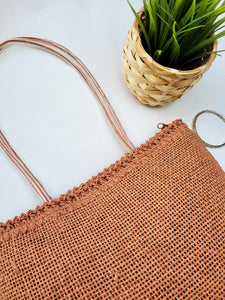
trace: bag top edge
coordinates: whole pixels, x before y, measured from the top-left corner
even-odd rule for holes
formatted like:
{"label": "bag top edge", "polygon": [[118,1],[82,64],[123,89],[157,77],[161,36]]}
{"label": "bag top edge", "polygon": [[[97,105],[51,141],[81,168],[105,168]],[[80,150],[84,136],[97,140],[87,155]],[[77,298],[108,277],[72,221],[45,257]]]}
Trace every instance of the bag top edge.
{"label": "bag top edge", "polygon": [[[143,144],[121,157],[121,159],[112,164],[107,168],[104,169],[95,176],[94,176],[85,183],[81,183],[79,187],[75,187],[59,197],[52,200],[52,201],[43,203],[42,205],[38,205],[35,209],[29,210],[27,212],[13,218],[14,219],[9,220],[4,223],[0,222],[0,244],[3,242],[15,237],[39,226],[46,222],[50,216],[56,217],[57,213],[61,210],[71,211],[71,204],[69,209],[65,207],[74,202],[76,207],[82,207],[81,199],[88,195],[90,191],[96,190],[103,191],[103,188],[99,189],[104,183],[109,181],[113,182],[120,169],[125,170],[131,163],[141,155],[144,155],[145,152],[149,150],[156,151],[159,147],[164,139],[181,127],[190,130],[187,125],[183,123],[181,119],[177,119],[157,133]],[[120,175],[124,176],[124,172]]]}

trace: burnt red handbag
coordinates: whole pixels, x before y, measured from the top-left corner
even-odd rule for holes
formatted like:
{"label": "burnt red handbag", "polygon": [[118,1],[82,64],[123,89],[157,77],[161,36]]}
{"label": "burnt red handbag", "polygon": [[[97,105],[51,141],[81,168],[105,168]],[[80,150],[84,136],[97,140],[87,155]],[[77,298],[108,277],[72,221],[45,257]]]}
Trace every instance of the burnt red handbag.
{"label": "burnt red handbag", "polygon": [[0,136],[0,146],[21,171],[44,201],[44,204],[0,225],[0,299],[159,299],[225,299],[225,173],[205,147],[197,135],[192,132],[180,119],[169,125],[164,125],[162,130],[140,147],[135,148],[128,138],[106,97],[93,77],[81,61],[67,49],[60,45],[46,40],[25,37],[10,40],[0,44],[1,49],[12,42],[33,44],[46,49],[61,57],[78,70],[90,87],[103,108],[116,134],[129,151],[125,156],[86,182],[56,199],[52,199],[41,184],[28,169],[7,141],[2,132]]}

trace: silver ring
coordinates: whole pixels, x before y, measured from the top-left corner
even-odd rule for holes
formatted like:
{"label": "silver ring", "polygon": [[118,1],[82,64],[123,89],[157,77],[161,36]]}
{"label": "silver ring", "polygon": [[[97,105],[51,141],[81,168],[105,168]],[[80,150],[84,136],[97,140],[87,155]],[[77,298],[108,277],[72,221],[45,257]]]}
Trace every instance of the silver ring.
{"label": "silver ring", "polygon": [[199,116],[204,113],[210,113],[215,115],[221,119],[221,120],[225,122],[225,117],[223,115],[211,110],[204,110],[200,112],[194,117],[192,124],[192,129],[195,134],[200,138],[206,147],[213,148],[219,148],[225,146],[225,142],[219,145],[214,145],[206,143],[199,135],[196,128],[196,123]]}

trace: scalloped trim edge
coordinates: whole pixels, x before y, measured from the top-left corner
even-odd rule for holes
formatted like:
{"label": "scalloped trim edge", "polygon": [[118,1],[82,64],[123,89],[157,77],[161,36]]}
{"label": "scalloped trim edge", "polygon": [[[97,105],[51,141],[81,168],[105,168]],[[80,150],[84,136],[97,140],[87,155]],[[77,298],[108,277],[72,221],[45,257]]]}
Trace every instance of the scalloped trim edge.
{"label": "scalloped trim edge", "polygon": [[5,241],[9,240],[36,228],[42,225],[46,222],[61,216],[85,205],[89,203],[88,197],[91,191],[95,196],[107,190],[123,179],[126,174],[130,172],[131,163],[134,163],[132,168],[136,167],[137,163],[140,163],[140,160],[148,159],[145,152],[149,152],[153,155],[155,151],[159,149],[164,143],[168,144],[168,139],[174,140],[170,135],[175,132],[177,129],[182,127],[191,131],[185,123],[183,123],[181,119],[177,119],[170,124],[144,143],[130,152],[125,154],[121,159],[112,164],[101,172],[94,176],[85,183],[83,183],[57,198],[38,206],[34,209],[15,217],[11,220],[9,220],[4,223],[0,223],[0,244]]}

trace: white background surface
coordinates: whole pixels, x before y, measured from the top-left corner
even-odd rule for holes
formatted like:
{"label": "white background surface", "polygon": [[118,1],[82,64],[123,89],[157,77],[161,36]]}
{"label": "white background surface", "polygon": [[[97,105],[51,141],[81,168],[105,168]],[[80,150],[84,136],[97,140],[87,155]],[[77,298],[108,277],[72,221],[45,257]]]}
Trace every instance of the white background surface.
{"label": "white background surface", "polygon": [[[97,102],[79,76],[72,69],[57,58],[49,54],[31,47],[22,45],[9,47],[0,53],[0,127],[16,150],[33,172],[41,181],[53,197],[57,197],[61,194],[85,181],[121,157],[125,152],[112,133]],[[204,109],[212,109],[225,114],[225,82],[224,78],[225,56],[217,57],[211,68],[196,86],[178,101],[163,108],[153,108],[142,105],[130,94],[123,81],[120,69],[120,59],[127,32],[133,21],[133,16],[125,0],[100,0],[96,1],[66,0],[8,0],[0,0],[0,42],[11,37],[29,35],[51,39],[65,45],[84,61],[99,82],[102,88],[108,97],[133,143],[137,146],[151,137],[158,131],[156,127],[159,122],[169,123],[179,117],[190,126],[194,115]],[[0,150],[0,221],[5,221],[42,203],[20,174]],[[223,142],[225,135],[225,124],[215,117],[208,114],[199,118],[199,132],[210,144]],[[210,150],[225,171],[225,148]],[[219,49],[225,49],[225,39],[219,41]],[[142,1],[136,1],[136,10],[141,6]]]}

